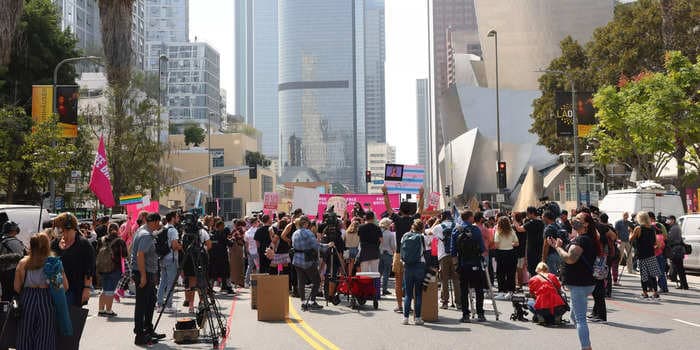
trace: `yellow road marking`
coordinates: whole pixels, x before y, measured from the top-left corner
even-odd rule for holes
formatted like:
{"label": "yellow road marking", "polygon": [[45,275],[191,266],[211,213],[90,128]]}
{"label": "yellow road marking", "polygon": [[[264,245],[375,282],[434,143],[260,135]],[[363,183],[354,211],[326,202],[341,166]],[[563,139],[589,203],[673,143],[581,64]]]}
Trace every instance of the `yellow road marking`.
{"label": "yellow road marking", "polygon": [[[341,349],[324,337],[322,336],[305,322],[293,307],[291,297],[290,298],[289,309],[292,316],[296,319],[298,324],[310,335],[323,344],[330,350],[339,350]],[[296,325],[291,324],[289,319],[287,319],[287,323],[294,329]],[[313,346],[305,336],[307,335],[305,333],[302,337]],[[301,335],[299,332],[300,330],[296,332]]]}
{"label": "yellow road marking", "polygon": [[[325,350],[325,348],[320,345],[316,342],[299,328],[290,318],[286,318],[286,322],[296,333],[316,350]],[[301,322],[298,319],[297,322]],[[290,309],[292,308],[290,304]]]}

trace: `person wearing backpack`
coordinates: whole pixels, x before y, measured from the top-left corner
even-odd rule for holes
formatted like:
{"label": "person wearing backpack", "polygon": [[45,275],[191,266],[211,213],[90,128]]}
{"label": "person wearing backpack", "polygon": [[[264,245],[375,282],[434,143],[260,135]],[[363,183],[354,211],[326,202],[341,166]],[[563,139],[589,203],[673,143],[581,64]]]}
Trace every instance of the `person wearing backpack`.
{"label": "person wearing backpack", "polygon": [[433,228],[433,234],[437,239],[437,246],[439,266],[439,275],[441,287],[441,294],[440,296],[442,309],[447,309],[450,296],[450,280],[454,293],[454,298],[453,302],[456,304],[458,309],[461,308],[461,300],[459,276],[457,273],[457,257],[452,255],[452,234],[455,228],[455,224],[450,211],[446,210],[441,213],[441,223]]}
{"label": "person wearing backpack", "polygon": [[18,296],[13,287],[14,283],[16,268],[18,263],[27,253],[26,249],[22,241],[15,237],[21,232],[17,223],[9,221],[2,224],[2,241],[0,241],[0,282],[2,289],[2,301],[9,301]]}
{"label": "person wearing backpack", "polygon": [[[484,296],[483,283],[485,277],[482,262],[482,255],[486,251],[481,232],[474,224],[474,212],[467,210],[460,213],[462,224],[453,231],[451,246],[451,251],[457,253],[458,266],[457,269],[460,280],[461,300],[462,317],[460,322],[470,322],[469,297],[469,291],[471,287],[475,290],[476,298],[476,309],[479,322],[486,321],[484,314],[483,303]],[[511,232],[511,236],[515,236],[515,234]]]}
{"label": "person wearing backpack", "polygon": [[98,251],[96,259],[96,269],[102,281],[102,292],[99,298],[98,316],[107,317],[114,317],[118,315],[112,309],[113,300],[118,281],[121,277],[122,269],[121,259],[127,258],[127,248],[125,243],[119,236],[119,227],[115,222],[108,225],[108,233],[98,241]]}
{"label": "person wearing backpack", "polygon": [[424,231],[424,223],[419,219],[415,219],[409,232],[403,235],[400,246],[400,256],[403,266],[403,289],[405,293],[403,302],[404,306],[403,311],[403,319],[402,324],[409,325],[409,318],[411,302],[415,295],[414,309],[414,323],[421,326],[424,322],[421,318],[422,296],[423,289],[422,283],[425,276],[426,266],[426,261],[423,253],[426,245]]}
{"label": "person wearing backpack", "polygon": [[165,218],[167,223],[159,233],[155,240],[156,242],[156,251],[159,257],[160,279],[157,294],[157,305],[159,310],[163,309],[165,313],[173,313],[176,311],[172,306],[172,296],[166,300],[172,286],[178,274],[178,251],[182,248],[178,240],[179,233],[176,227],[180,223],[180,218],[177,211],[171,211],[166,214]]}

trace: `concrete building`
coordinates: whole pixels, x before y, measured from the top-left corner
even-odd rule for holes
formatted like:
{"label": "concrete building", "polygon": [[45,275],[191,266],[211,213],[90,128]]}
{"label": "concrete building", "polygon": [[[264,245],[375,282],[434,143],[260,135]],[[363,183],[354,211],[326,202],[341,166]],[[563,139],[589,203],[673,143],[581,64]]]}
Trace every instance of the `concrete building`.
{"label": "concrete building", "polygon": [[[418,160],[418,164],[427,168],[428,164],[428,156],[427,151],[429,143],[429,136],[427,131],[427,127],[429,122],[430,111],[429,88],[429,84],[428,79],[416,79],[416,96],[417,118],[417,136],[416,141]],[[430,185],[431,181],[430,176],[432,172],[426,171],[425,183]]]}
{"label": "concrete building", "polygon": [[364,101],[365,107],[365,131],[367,142],[374,142],[381,143],[386,142],[385,74],[385,11],[384,0],[365,0],[364,12],[363,16],[364,22],[364,63],[365,79],[364,83],[365,95]]}
{"label": "concrete building", "polygon": [[244,117],[247,123],[260,130],[263,136],[261,147],[262,153],[269,157],[276,157],[279,152],[278,75],[278,0],[235,0],[235,67],[236,80],[235,113]]}
{"label": "concrete building", "polygon": [[159,67],[159,57],[167,52],[167,47],[168,43],[176,43],[187,42],[189,39],[189,0],[148,0],[146,6],[145,18],[146,28],[146,70],[153,72],[157,72]]}
{"label": "concrete building", "polygon": [[276,181],[274,173],[269,169],[258,167],[257,179],[250,179],[248,170],[233,170],[245,167],[245,152],[259,150],[257,142],[253,137],[240,133],[218,133],[211,135],[211,149],[206,148],[209,143],[208,138],[198,147],[184,145],[184,135],[171,135],[169,139],[171,144],[175,150],[171,152],[167,162],[177,173],[181,182],[208,175],[210,165],[212,174],[221,172],[221,174],[214,175],[211,182],[206,178],[179,186],[173,189],[165,198],[167,206],[175,208],[182,207],[187,210],[196,207],[204,208],[207,200],[218,201],[219,215],[226,220],[244,217],[246,202],[261,202],[265,192],[273,192],[276,187]]}
{"label": "concrete building", "polygon": [[180,133],[185,125],[195,124],[207,130],[210,122],[212,130],[219,130],[221,123],[221,107],[219,53],[208,44],[201,42],[183,42],[181,43],[168,43],[166,55],[168,59],[167,68],[167,103],[171,128],[171,132]]}
{"label": "concrete building", "polygon": [[317,171],[320,177],[332,183],[342,184],[354,191],[364,191],[364,168],[366,163],[365,110],[364,22],[364,1],[286,0],[279,0],[279,81],[280,163],[282,175],[288,167],[308,167]]}
{"label": "concrete building", "polygon": [[[62,30],[70,29],[74,34],[78,40],[77,47],[81,49],[88,55],[102,55],[102,43],[100,27],[100,17],[99,13],[98,0],[52,0],[57,6],[60,18],[60,25]],[[132,63],[134,68],[140,70],[144,70],[145,58],[145,41],[146,29],[144,20],[145,16],[145,0],[134,0],[133,4],[132,21]],[[78,65],[78,70],[82,71],[88,68],[87,66]]]}
{"label": "concrete building", "polygon": [[368,187],[367,193],[381,193],[381,188],[383,184],[385,164],[390,163],[396,163],[396,147],[383,143],[368,143],[367,148],[368,156],[367,169],[371,171],[371,176],[372,182]]}

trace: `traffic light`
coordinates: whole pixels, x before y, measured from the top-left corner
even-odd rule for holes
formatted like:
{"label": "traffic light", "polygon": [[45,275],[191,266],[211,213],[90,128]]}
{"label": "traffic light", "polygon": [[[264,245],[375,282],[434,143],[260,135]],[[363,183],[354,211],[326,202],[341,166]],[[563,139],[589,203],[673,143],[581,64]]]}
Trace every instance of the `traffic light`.
{"label": "traffic light", "polygon": [[370,183],[372,182],[371,177],[371,171],[366,169],[365,174],[366,183]]}
{"label": "traffic light", "polygon": [[503,189],[507,187],[506,168],[506,162],[500,161],[502,162],[498,162],[497,176],[497,180],[498,190]]}
{"label": "traffic light", "polygon": [[444,194],[447,198],[448,197],[451,195],[451,189],[450,185],[446,185],[444,188]]}
{"label": "traffic light", "polygon": [[257,177],[257,165],[250,167],[249,168],[249,179],[256,179]]}

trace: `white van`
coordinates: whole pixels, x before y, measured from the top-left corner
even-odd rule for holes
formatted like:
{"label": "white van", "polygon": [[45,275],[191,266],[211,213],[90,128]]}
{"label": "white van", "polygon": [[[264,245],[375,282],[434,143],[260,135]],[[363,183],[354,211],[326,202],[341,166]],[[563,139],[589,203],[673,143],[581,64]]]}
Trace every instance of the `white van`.
{"label": "white van", "polygon": [[[29,240],[32,234],[36,233],[40,226],[39,216],[40,210],[40,206],[5,204],[0,204],[0,212],[5,212],[8,216],[9,220],[17,223],[20,229],[20,234],[16,237],[20,239],[28,248],[29,244]],[[45,221],[51,219],[49,212],[45,209],[42,209],[41,221]]]}
{"label": "white van", "polygon": [[665,216],[672,215],[679,217],[684,214],[681,197],[677,192],[664,190],[663,188],[657,185],[659,187],[653,187],[641,186],[635,189],[630,189],[610,191],[599,203],[599,210],[608,214],[610,223],[613,223],[622,218],[623,212],[627,212],[631,215],[640,211],[660,213]]}
{"label": "white van", "polygon": [[684,242],[692,246],[692,254],[685,256],[684,266],[689,269],[700,270],[700,214],[689,214],[678,218],[678,224],[680,225]]}

